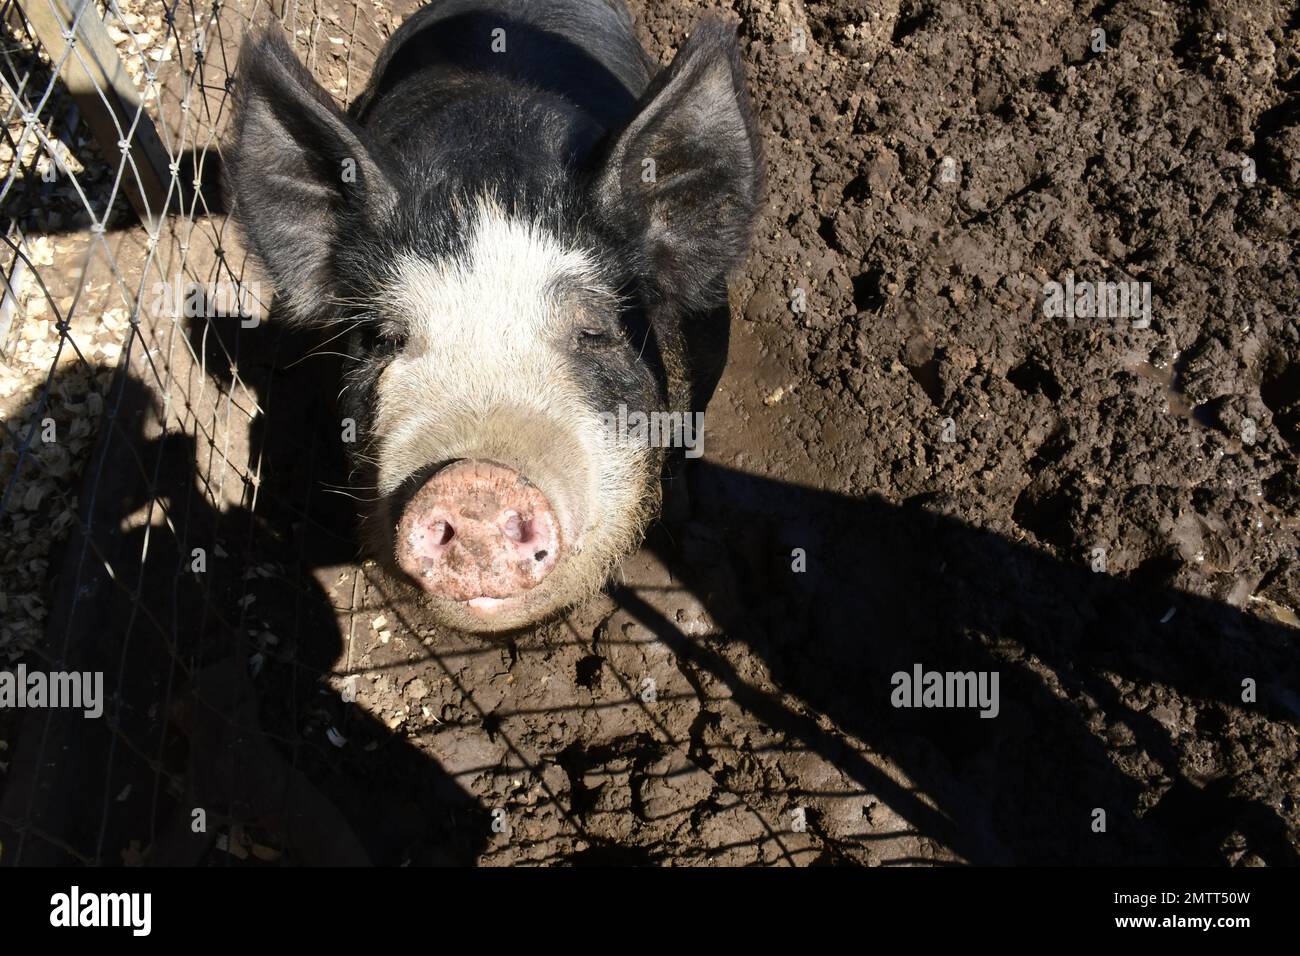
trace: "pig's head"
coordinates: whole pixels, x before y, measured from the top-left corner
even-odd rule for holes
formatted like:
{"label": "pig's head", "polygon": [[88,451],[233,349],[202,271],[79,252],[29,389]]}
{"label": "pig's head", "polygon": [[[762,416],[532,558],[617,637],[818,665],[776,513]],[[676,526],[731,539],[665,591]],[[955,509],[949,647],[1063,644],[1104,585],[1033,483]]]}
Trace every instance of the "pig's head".
{"label": "pig's head", "polygon": [[352,361],[342,397],[344,415],[357,423],[355,496],[366,501],[362,533],[375,556],[422,588],[436,619],[466,631],[499,631],[532,624],[599,589],[618,561],[636,547],[658,508],[665,450],[609,433],[617,411],[692,410],[683,406],[690,363],[681,356],[685,327],[726,302],[726,275],[743,257],[759,200],[759,157],[733,30],[703,23],[645,93],[623,128],[609,131],[547,97],[445,106],[429,129],[384,133],[341,113],[278,37],[265,39],[243,51],[233,140],[226,154],[227,183],[236,214],[291,320],[336,327]]}

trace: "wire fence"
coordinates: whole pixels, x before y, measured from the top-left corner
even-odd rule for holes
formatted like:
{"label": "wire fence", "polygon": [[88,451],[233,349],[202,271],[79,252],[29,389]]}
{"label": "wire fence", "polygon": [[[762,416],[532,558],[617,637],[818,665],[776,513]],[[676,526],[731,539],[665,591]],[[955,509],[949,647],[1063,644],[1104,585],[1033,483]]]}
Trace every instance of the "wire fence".
{"label": "wire fence", "polygon": [[[343,104],[355,95],[384,40],[416,3],[391,8],[379,0],[0,0],[0,108],[4,112],[0,194],[4,296],[0,311],[0,541],[0,665],[103,678],[102,717],[88,721],[78,709],[0,709],[0,863],[354,863],[379,858],[437,862],[649,861],[656,854],[635,848],[683,826],[708,793],[749,822],[719,834],[713,853],[792,862],[825,854],[790,826],[784,798],[761,798],[709,779],[684,756],[694,742],[689,707],[666,719],[639,699],[641,675],[655,667],[653,634],[622,641],[597,617],[617,704],[593,706],[589,692],[533,710],[501,708],[490,690],[513,654],[548,661],[565,646],[581,673],[590,639],[569,623],[542,645],[510,650],[430,631],[354,555],[348,517],[324,507],[329,477],[343,469],[305,341],[264,321],[268,303],[220,203],[219,164],[239,43],[248,32],[279,21],[320,83]],[[584,710],[628,725],[615,745],[589,752],[571,740]],[[661,701],[694,701],[700,693],[668,674]],[[360,837],[346,820],[394,820],[385,833]],[[644,805],[635,809],[610,800],[632,780]],[[531,820],[513,839],[504,807]],[[666,781],[683,787],[675,801],[653,798]]]}
{"label": "wire fence", "polygon": [[[5,98],[5,177],[0,189],[6,239],[3,345],[6,358],[4,484],[0,507],[15,543],[54,546],[49,529],[66,530],[74,514],[75,478],[86,463],[101,422],[114,369],[141,369],[171,407],[176,369],[156,361],[157,349],[172,338],[182,318],[158,292],[178,281],[205,284],[236,276],[221,252],[225,225],[213,217],[206,191],[194,188],[210,155],[215,157],[219,120],[228,103],[229,52],[220,37],[232,26],[222,3],[205,10],[177,3],[150,14],[129,12],[112,3],[105,14],[93,4],[48,0],[22,5],[10,0],[0,9],[6,29],[2,79]],[[3,643],[10,655],[27,647],[32,631],[5,632]],[[71,93],[76,84],[60,79],[75,72],[94,89]],[[141,91],[131,99],[120,98],[109,82]],[[161,192],[150,180],[160,165],[167,176]],[[169,425],[192,429],[195,423],[177,415]],[[44,611],[33,604],[31,611],[38,624]]]}
{"label": "wire fence", "polygon": [[[681,582],[651,548],[625,563],[621,585],[531,637],[500,644],[434,629],[374,566],[358,561],[338,424],[326,399],[339,382],[325,339],[270,322],[268,296],[227,218],[218,182],[241,41],[253,30],[284,29],[311,73],[340,104],[354,99],[383,43],[419,0],[0,0],[0,777],[0,864],[233,864],[405,862],[839,863],[1165,860],[1181,821],[1216,815],[1226,833],[1246,818],[1281,860],[1295,858],[1276,806],[1204,793],[1172,769],[1177,799],[1164,825],[1116,814],[1114,841],[1096,841],[1078,822],[1097,805],[1131,805],[1136,787],[1092,726],[1093,699],[1124,716],[1127,705],[1101,670],[1080,676],[1069,648],[1090,644],[1089,606],[1145,655],[1120,676],[1237,707],[1217,678],[1224,648],[1249,648],[1247,674],[1288,674],[1291,635],[1218,605],[1093,574],[927,513],[715,469],[714,496],[747,500],[766,516],[732,524],[729,544],[702,528],[680,545],[708,569]],[[1030,732],[991,752],[972,724],[905,729],[883,695],[866,699],[863,686],[887,687],[894,666],[921,659],[954,660],[965,670],[1000,670]],[[827,570],[816,592],[778,585],[763,563],[788,527],[840,529],[860,565]],[[80,678],[86,708],[12,705],[2,681],[23,671]],[[874,597],[891,580],[922,596],[961,586],[1005,596],[980,612],[955,599],[946,611]],[[1142,714],[1126,714],[1137,744],[1176,768],[1172,730]],[[994,753],[996,794],[962,787],[968,756]],[[1164,625],[1177,605],[1181,648],[1212,663],[1208,678],[1167,651]],[[898,643],[866,639],[862,621],[894,620]],[[1252,715],[1239,733],[1275,733],[1281,718]],[[747,586],[748,612],[727,604]]]}
{"label": "wire fence", "polygon": [[[240,788],[248,776],[275,772],[309,792],[299,773],[262,748],[274,728],[245,754],[230,735],[256,729],[245,670],[225,663],[250,660],[254,674],[279,639],[263,616],[250,612],[255,582],[285,577],[283,565],[257,561],[256,522],[262,453],[257,431],[268,407],[274,348],[246,373],[248,341],[267,309],[221,206],[216,173],[239,41],[249,30],[279,20],[304,58],[344,101],[352,90],[354,53],[371,60],[388,17],[378,5],[241,2],[4,0],[2,65],[4,288],[0,335],[3,352],[0,535],[5,540],[0,651],[9,666],[104,675],[106,704],[100,725],[57,710],[31,711],[19,736],[15,710],[2,727],[23,743],[5,761],[3,862],[133,862],[133,855],[197,861],[183,838],[160,836],[177,801],[221,816],[226,854],[246,858],[253,843],[232,820],[313,801]],[[254,768],[207,782],[211,767],[231,759]],[[279,739],[297,753],[297,714]],[[332,663],[326,654],[311,673],[317,681]],[[195,847],[211,848],[201,825]],[[356,29],[364,5],[369,32]]]}

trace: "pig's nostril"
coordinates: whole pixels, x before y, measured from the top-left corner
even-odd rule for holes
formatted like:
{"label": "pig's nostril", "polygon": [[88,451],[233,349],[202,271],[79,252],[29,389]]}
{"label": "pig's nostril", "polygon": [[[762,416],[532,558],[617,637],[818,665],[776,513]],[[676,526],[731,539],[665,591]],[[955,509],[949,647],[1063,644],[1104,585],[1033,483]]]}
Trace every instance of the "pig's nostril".
{"label": "pig's nostril", "polygon": [[504,520],[501,524],[502,533],[512,541],[520,543],[526,542],[531,536],[531,522],[523,518],[516,511],[506,511],[503,516]]}
{"label": "pig's nostril", "polygon": [[431,538],[436,545],[444,545],[452,539],[455,533],[453,527],[446,521],[439,520],[432,525],[430,531]]}

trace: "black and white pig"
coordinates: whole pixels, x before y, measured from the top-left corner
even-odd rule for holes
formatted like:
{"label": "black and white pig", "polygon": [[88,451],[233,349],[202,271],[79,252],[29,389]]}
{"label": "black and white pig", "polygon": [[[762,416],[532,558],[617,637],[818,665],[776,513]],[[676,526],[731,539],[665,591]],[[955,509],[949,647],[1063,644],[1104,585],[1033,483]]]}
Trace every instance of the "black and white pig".
{"label": "black and white pig", "polygon": [[760,157],[733,26],[699,22],[668,68],[658,70],[639,44],[623,0],[439,0],[410,17],[382,49],[368,86],[345,114],[315,82],[277,32],[247,42],[241,54],[232,134],[223,159],[232,209],[290,321],[338,327],[351,360],[341,410],[357,424],[358,496],[374,498],[362,518],[363,538],[375,557],[423,588],[435,619],[469,631],[501,631],[534,623],[598,590],[619,560],[637,547],[658,510],[673,451],[609,433],[616,410],[702,412],[726,358],[727,275],[744,257],[760,203]]}

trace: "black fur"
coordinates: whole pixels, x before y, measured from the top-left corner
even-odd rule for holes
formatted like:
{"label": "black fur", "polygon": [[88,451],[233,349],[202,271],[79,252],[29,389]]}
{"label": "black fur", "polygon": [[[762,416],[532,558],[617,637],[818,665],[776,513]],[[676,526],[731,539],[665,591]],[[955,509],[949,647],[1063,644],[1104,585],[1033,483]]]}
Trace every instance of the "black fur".
{"label": "black fur", "polygon": [[[411,252],[433,259],[458,254],[466,238],[452,212],[456,201],[491,193],[514,214],[540,223],[563,241],[596,251],[606,287],[618,291],[624,305],[595,328],[573,328],[567,341],[539,346],[567,349],[594,408],[702,410],[726,353],[726,277],[744,256],[760,202],[760,149],[746,94],[734,28],[712,20],[699,23],[670,66],[658,72],[635,39],[630,15],[619,0],[538,0],[522,6],[503,0],[439,0],[418,11],[388,40],[366,89],[345,114],[311,78],[278,32],[246,41],[242,54],[233,138],[226,150],[227,185],[234,212],[295,322],[359,321],[349,345],[359,362],[344,399],[365,432],[377,376],[403,341],[403,329],[388,327],[361,305],[379,295],[376,278],[394,257]],[[505,30],[506,53],[492,53],[493,29]],[[645,160],[654,160],[654,181],[644,181]],[[355,163],[355,180],[339,175],[346,162]]]}
{"label": "black fur", "polygon": [[[733,28],[715,21],[700,22],[671,65],[650,82],[649,60],[632,35],[630,18],[622,5],[601,0],[545,0],[520,7],[498,0],[442,0],[423,7],[387,42],[366,89],[346,116],[303,68],[278,32],[246,41],[241,61],[233,139],[226,150],[227,185],[235,213],[281,294],[307,287],[292,314],[301,321],[330,321],[329,297],[348,294],[334,270],[337,248],[388,233],[388,246],[446,216],[445,198],[494,190],[498,195],[579,196],[595,231],[636,276],[651,312],[703,313],[725,301],[725,275],[743,258],[760,200],[760,158]],[[491,53],[491,29],[505,29],[507,52]],[[356,183],[342,182],[339,167],[348,158],[356,162]],[[645,158],[656,161],[656,182],[641,181]],[[310,312],[301,306],[304,300],[322,304]]]}

